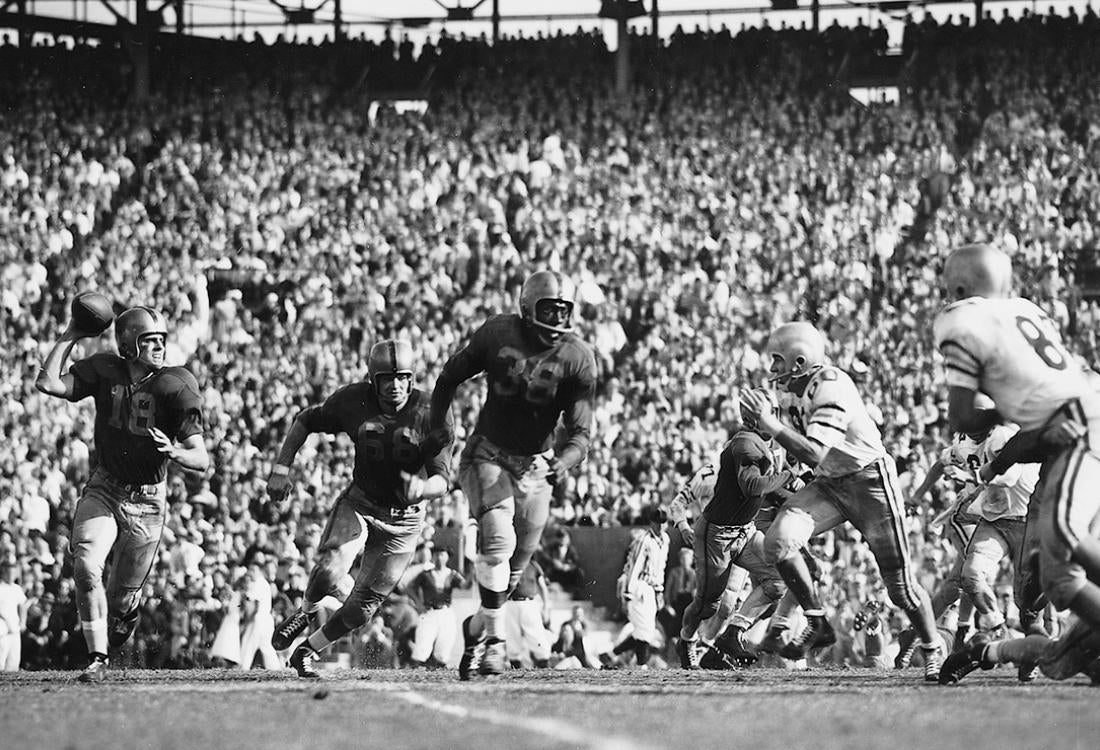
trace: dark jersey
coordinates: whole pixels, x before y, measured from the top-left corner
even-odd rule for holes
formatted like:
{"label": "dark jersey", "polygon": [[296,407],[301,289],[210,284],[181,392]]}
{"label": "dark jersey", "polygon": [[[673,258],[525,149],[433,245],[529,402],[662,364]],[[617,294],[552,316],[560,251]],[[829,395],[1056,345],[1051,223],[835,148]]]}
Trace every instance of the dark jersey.
{"label": "dark jersey", "polygon": [[451,605],[454,589],[462,585],[463,579],[457,572],[449,568],[442,572],[436,572],[435,567],[424,570],[417,575],[410,587],[411,591],[418,597],[425,609],[436,609]]}
{"label": "dark jersey", "polygon": [[772,453],[765,441],[754,432],[742,431],[734,435],[721,453],[714,494],[702,511],[708,522],[718,525],[739,526],[753,521],[760,509],[766,495],[778,489],[790,479],[790,473],[774,466]]}
{"label": "dark jersey", "polygon": [[488,394],[474,430],[506,452],[517,455],[532,455],[549,450],[559,417],[563,417],[568,439],[563,449],[574,448],[581,457],[585,456],[590,438],[596,377],[595,357],[588,346],[573,334],[564,334],[551,348],[544,348],[525,337],[521,316],[513,314],[492,316],[475,332],[466,346],[452,357],[443,368],[440,380],[458,384],[483,372],[487,374]]}
{"label": "dark jersey", "polygon": [[542,594],[542,590],[539,584],[540,579],[544,579],[545,577],[542,569],[536,561],[532,560],[522,574],[515,588],[509,598],[513,600],[530,600],[539,598]]}
{"label": "dark jersey", "polygon": [[449,444],[425,462],[420,443],[429,433],[430,399],[424,391],[414,388],[403,408],[392,416],[383,413],[372,384],[365,381],[340,388],[321,405],[307,408],[301,416],[302,423],[311,432],[348,435],[355,444],[353,482],[370,501],[386,507],[402,508],[409,505],[400,472],[416,474],[425,468],[427,476],[442,475],[449,479],[452,449]]}
{"label": "dark jersey", "polygon": [[169,458],[158,451],[149,431],[155,427],[178,442],[203,432],[203,403],[194,374],[181,367],[165,367],[136,382],[131,381],[126,360],[113,353],[101,352],[73,363],[69,371],[74,379],[73,391],[68,400],[76,402],[92,395],[96,404],[95,444],[99,464],[118,480],[132,484],[153,484],[165,480]]}

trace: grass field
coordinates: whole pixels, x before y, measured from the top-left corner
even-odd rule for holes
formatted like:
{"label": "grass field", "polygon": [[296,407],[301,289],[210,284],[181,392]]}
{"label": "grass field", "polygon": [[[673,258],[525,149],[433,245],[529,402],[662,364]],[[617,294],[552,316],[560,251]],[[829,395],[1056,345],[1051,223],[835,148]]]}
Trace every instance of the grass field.
{"label": "grass field", "polygon": [[938,748],[1060,750],[1100,750],[1100,692],[1083,678],[1060,683],[1042,679],[1028,686],[1016,683],[1014,670],[974,673],[958,686],[924,685],[916,672],[817,670],[801,672],[756,669],[742,672],[627,671],[519,671],[489,680],[461,684],[454,672],[336,671],[320,682],[300,681],[290,672],[114,670],[106,682],[92,686],[75,683],[75,673],[0,673],[0,747],[4,750],[175,750],[260,749],[482,748],[486,750],[582,748],[615,750],[664,748],[781,749]]}

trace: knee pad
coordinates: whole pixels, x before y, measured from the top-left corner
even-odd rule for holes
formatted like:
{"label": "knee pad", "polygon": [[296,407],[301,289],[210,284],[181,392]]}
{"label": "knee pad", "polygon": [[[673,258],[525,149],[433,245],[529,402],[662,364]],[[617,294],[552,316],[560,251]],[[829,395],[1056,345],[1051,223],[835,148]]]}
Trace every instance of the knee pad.
{"label": "knee pad", "polygon": [[92,568],[87,561],[78,557],[74,563],[73,577],[77,589],[84,592],[92,591],[99,587],[103,587],[103,568]]}
{"label": "knee pad", "polygon": [[972,596],[978,592],[982,581],[984,577],[984,573],[977,566],[973,565],[968,562],[963,567],[960,574],[959,584],[962,591]]}
{"label": "knee pad", "polygon": [[812,534],[815,522],[809,514],[798,509],[784,508],[765,535],[764,544],[765,561],[770,565],[775,565],[779,562],[798,555]]}
{"label": "knee pad", "polygon": [[508,562],[499,555],[491,554],[478,554],[475,565],[478,584],[489,591],[502,592],[508,589],[511,572]]}

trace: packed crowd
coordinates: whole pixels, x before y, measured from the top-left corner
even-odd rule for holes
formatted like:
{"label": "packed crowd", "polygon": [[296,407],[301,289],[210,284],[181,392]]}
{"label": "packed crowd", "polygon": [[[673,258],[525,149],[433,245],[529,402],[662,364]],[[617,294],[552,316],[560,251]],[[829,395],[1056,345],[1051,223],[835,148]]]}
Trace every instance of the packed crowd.
{"label": "packed crowd", "polygon": [[[1012,252],[1026,293],[1049,310],[1086,360],[1098,361],[1100,305],[1078,294],[1074,275],[1098,263],[1095,235],[1100,205],[1097,17],[1081,17],[1035,16],[967,25],[912,24],[907,30],[907,90],[898,107],[863,108],[833,78],[856,39],[873,54],[882,40],[862,29],[677,32],[661,49],[641,56],[630,101],[615,98],[613,60],[598,35],[506,40],[494,48],[481,40],[446,38],[420,52],[353,41],[360,49],[208,43],[208,56],[163,48],[150,102],[131,107],[122,100],[122,52],[110,47],[0,47],[0,348],[0,424],[8,448],[0,458],[0,558],[29,598],[23,663],[29,667],[76,665],[81,657],[66,550],[73,509],[93,456],[91,410],[49,402],[32,387],[40,361],[65,324],[73,291],[97,288],[121,305],[152,304],[171,320],[171,352],[204,386],[213,469],[208,477],[173,477],[161,558],[150,577],[138,648],[153,651],[151,632],[172,633],[171,645],[141,658],[157,665],[201,664],[231,602],[246,600],[257,579],[273,586],[276,617],[300,596],[329,504],[351,476],[351,446],[341,440],[313,442],[299,455],[296,502],[280,516],[265,501],[264,487],[276,450],[297,410],[363,375],[366,349],[379,336],[410,339],[421,357],[420,384],[430,386],[443,361],[489,313],[514,310],[519,283],[533,267],[561,268],[577,279],[581,304],[576,326],[596,350],[601,373],[593,449],[579,473],[554,499],[557,524],[626,525],[669,496],[737,428],[737,389],[763,380],[759,349],[775,324],[798,317],[814,320],[831,339],[833,360],[854,374],[880,418],[904,485],[915,486],[946,437],[940,369],[930,341],[938,256],[961,242],[989,238]],[[368,83],[356,78],[367,48],[388,60],[387,76],[434,80],[426,115],[367,114]],[[851,608],[880,592],[868,557],[840,531],[821,548],[832,607]],[[933,584],[947,551],[928,520],[952,498],[947,489],[909,519],[916,554]],[[457,491],[432,508],[435,526],[462,526],[466,513]],[[462,388],[456,422],[468,428],[484,396],[477,381]],[[77,350],[77,355],[110,345],[109,336]]]}

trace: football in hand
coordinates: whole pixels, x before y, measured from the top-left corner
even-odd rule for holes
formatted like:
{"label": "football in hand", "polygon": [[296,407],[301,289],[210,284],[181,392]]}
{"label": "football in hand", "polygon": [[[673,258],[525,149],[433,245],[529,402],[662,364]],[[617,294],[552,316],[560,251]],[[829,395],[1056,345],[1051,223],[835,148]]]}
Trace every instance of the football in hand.
{"label": "football in hand", "polygon": [[78,332],[90,335],[98,335],[104,332],[113,322],[115,318],[111,301],[103,294],[93,291],[86,291],[76,296],[71,304],[72,324]]}

